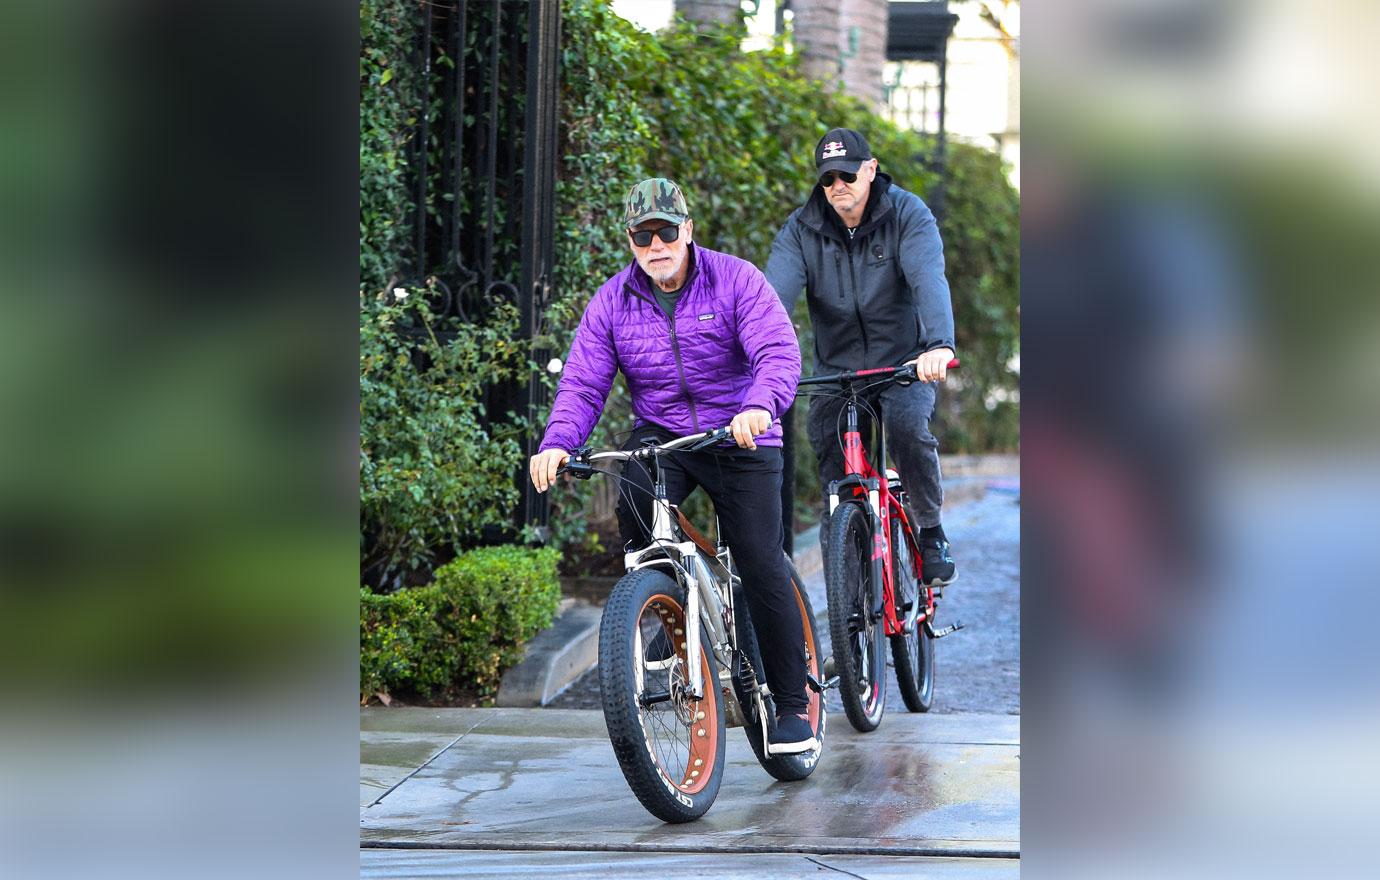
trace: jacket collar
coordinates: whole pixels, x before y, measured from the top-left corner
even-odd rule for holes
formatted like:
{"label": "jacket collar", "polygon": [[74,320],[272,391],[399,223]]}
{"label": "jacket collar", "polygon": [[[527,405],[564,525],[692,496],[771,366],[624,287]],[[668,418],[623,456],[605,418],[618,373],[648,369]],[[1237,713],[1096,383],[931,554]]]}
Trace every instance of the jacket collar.
{"label": "jacket collar", "polygon": [[[850,242],[846,229],[837,213],[825,198],[823,187],[816,184],[800,215],[801,222],[819,234],[832,238],[846,244]],[[894,207],[889,193],[893,181],[889,174],[879,171],[873,183],[861,222],[852,240],[858,240],[886,221]]]}

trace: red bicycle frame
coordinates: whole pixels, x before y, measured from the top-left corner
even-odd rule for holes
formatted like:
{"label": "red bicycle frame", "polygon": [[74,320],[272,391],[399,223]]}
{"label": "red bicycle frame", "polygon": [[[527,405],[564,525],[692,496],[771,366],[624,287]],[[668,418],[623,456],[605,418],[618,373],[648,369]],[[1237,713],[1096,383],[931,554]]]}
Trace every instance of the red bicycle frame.
{"label": "red bicycle frame", "polygon": [[[891,636],[933,620],[935,609],[933,589],[920,585],[924,607],[912,608],[904,621],[897,616],[895,601],[895,576],[891,546],[891,519],[900,518],[903,534],[917,568],[916,575],[920,584],[924,584],[920,550],[904,507],[891,492],[886,472],[886,436],[883,424],[877,423],[879,454],[884,469],[880,474],[867,459],[859,425],[857,397],[850,394],[847,403],[847,421],[843,437],[844,477],[829,484],[829,514],[836,510],[841,492],[851,489],[853,498],[863,499],[873,527],[872,584],[881,584],[880,596],[873,589],[871,615],[884,618],[884,632]],[[849,382],[868,377],[895,376],[912,367],[903,366],[870,369],[804,380],[801,384],[815,384],[832,381]],[[953,358],[948,365],[951,370],[959,366],[959,361]]]}
{"label": "red bicycle frame", "polygon": [[[865,501],[873,527],[872,583],[882,585],[881,596],[873,596],[873,615],[880,610],[885,621],[884,630],[888,636],[900,634],[905,626],[896,613],[893,556],[891,552],[891,518],[899,518],[903,526],[902,532],[918,569],[921,559],[907,514],[897,498],[891,493],[886,471],[878,473],[866,457],[858,421],[856,404],[850,400],[847,426],[843,438],[845,478],[830,485],[830,513],[836,508],[840,492],[851,487],[854,497]],[[910,624],[916,627],[931,618],[934,609],[932,592],[926,587],[923,606]],[[881,430],[880,454],[884,463],[886,452],[885,432]],[[875,608],[879,598],[882,608]],[[917,577],[923,573],[917,570]]]}

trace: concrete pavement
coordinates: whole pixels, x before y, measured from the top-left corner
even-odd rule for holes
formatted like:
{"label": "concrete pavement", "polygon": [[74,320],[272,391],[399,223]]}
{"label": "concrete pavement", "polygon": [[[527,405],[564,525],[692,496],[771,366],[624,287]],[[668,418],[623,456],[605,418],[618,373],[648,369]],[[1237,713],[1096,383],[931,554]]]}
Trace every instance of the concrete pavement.
{"label": "concrete pavement", "polygon": [[805,875],[824,870],[805,856],[831,861],[854,873],[852,859],[868,859],[875,876],[1016,877],[1019,851],[1019,716],[889,714],[877,732],[858,735],[840,715],[831,715],[824,754],[814,775],[802,783],[777,783],[759,767],[741,733],[730,731],[723,788],[706,817],[689,825],[667,826],[646,813],[631,794],[617,766],[599,712],[582,710],[374,708],[361,711],[361,838],[365,866],[376,876],[415,876],[432,872],[514,876],[539,865],[564,864],[562,876],[620,877],[645,874],[646,862],[635,853],[700,860],[709,852],[734,855],[714,862],[726,875],[791,876],[792,864]]}

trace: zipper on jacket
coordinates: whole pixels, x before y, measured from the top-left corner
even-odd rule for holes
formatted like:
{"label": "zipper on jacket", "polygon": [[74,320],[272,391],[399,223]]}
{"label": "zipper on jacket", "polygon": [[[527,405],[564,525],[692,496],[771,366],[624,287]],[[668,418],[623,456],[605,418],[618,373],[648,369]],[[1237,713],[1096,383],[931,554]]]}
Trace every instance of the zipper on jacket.
{"label": "zipper on jacket", "polygon": [[838,295],[841,304],[846,300],[845,292],[842,283],[842,278],[841,257],[838,249],[836,247],[834,254],[836,269],[836,276],[839,280]]}
{"label": "zipper on jacket", "polygon": [[[690,414],[694,433],[699,433],[700,429],[692,394],[689,389],[678,343],[678,337],[676,332],[674,315],[667,316],[658,302],[648,300],[629,284],[625,283],[625,289],[640,300],[649,304],[659,314],[667,317],[674,358],[676,363],[681,390],[685,398]],[[685,297],[683,293],[677,300],[675,309],[679,308],[680,301]]]}
{"label": "zipper on jacket", "polygon": [[679,376],[681,387],[686,399],[690,413],[693,428],[695,433],[699,433],[701,429],[699,425],[694,402],[688,384],[682,361],[675,325],[674,317],[670,315],[670,338]]}
{"label": "zipper on jacket", "polygon": [[848,247],[849,278],[853,291],[855,315],[863,348],[863,357],[864,367],[872,366],[867,361],[866,355],[868,344],[867,336],[861,310],[861,306],[854,264],[852,248]]}

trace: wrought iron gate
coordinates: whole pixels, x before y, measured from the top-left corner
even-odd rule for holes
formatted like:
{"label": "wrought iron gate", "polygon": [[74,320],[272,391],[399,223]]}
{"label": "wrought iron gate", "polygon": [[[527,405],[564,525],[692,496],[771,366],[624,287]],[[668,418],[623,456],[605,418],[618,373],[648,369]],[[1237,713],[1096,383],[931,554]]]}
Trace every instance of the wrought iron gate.
{"label": "wrought iron gate", "polygon": [[[533,340],[542,309],[551,300],[561,18],[559,0],[419,0],[420,23],[414,61],[424,83],[413,142],[414,258],[408,275],[432,279],[440,300],[433,304],[437,314],[465,321],[481,321],[498,301],[512,302],[518,309],[520,338]],[[496,383],[487,390],[486,411],[492,420],[510,411],[533,417],[547,402],[547,391],[538,374],[523,383]],[[533,526],[544,531],[548,512],[545,496],[536,493],[526,476],[525,459],[534,452],[539,435],[527,432],[522,463],[514,475],[521,496],[511,527]],[[543,364],[551,353],[533,349],[531,358]]]}

